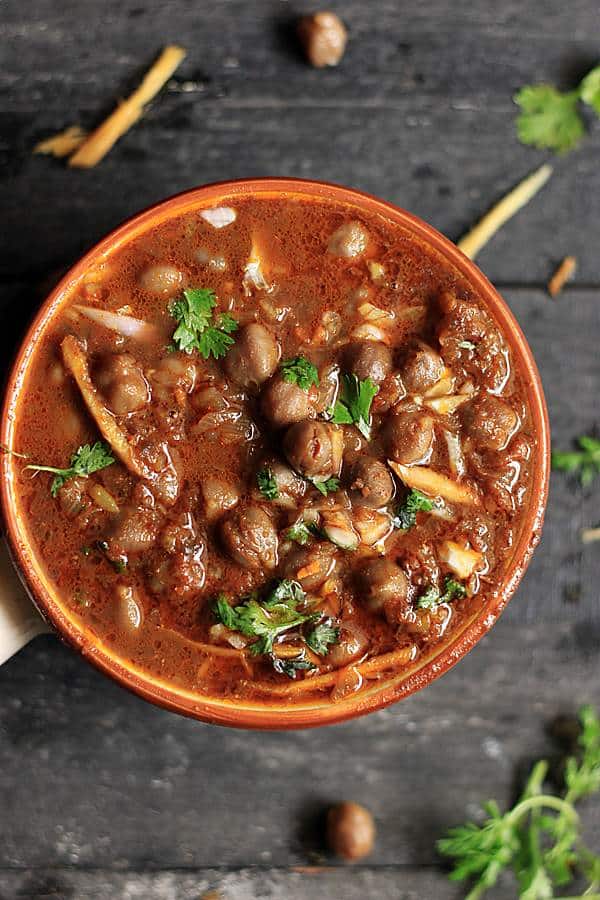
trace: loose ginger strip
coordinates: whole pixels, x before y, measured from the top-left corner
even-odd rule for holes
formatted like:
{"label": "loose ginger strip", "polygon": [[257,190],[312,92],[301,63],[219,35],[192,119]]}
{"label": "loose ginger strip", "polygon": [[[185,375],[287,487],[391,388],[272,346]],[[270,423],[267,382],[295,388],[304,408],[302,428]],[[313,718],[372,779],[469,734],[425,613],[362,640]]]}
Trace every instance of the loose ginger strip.
{"label": "loose ginger strip", "polygon": [[116,109],[97,129],[92,132],[70,158],[68,163],[70,167],[90,168],[100,162],[113,146],[135,123],[142,116],[145,107],[156,95],[170,78],[186,55],[186,51],[179,46],[171,45],[164,48],[160,56],[146,74],[139,87],[124,101]]}
{"label": "loose ginger strip", "polygon": [[471,230],[458,241],[457,246],[469,259],[474,259],[480,250],[484,247],[500,228],[534,197],[545,184],[553,173],[552,166],[545,164],[529,175],[499,201]]}
{"label": "loose ginger strip", "polygon": [[439,496],[451,503],[457,503],[474,506],[480,503],[479,497],[473,488],[467,484],[458,482],[439,472],[423,466],[405,466],[388,459],[388,465],[408,487],[421,491],[429,496]]}
{"label": "loose ginger strip", "polygon": [[553,275],[548,284],[547,288],[549,293],[552,297],[556,297],[561,291],[566,282],[572,278],[577,268],[577,259],[573,256],[566,256],[563,260]]}
{"label": "loose ginger strip", "polygon": [[62,131],[38,143],[34,148],[33,153],[38,154],[51,155],[57,158],[62,158],[70,155],[81,146],[88,134],[78,125],[68,127]]}
{"label": "loose ginger strip", "polygon": [[152,481],[156,479],[156,474],[138,458],[128,440],[126,435],[118,425],[113,415],[103,402],[91,379],[87,358],[82,346],[74,335],[67,335],[63,340],[61,346],[64,364],[75,380],[85,403],[91,415],[105,439],[122,462],[132,473],[141,478]]}

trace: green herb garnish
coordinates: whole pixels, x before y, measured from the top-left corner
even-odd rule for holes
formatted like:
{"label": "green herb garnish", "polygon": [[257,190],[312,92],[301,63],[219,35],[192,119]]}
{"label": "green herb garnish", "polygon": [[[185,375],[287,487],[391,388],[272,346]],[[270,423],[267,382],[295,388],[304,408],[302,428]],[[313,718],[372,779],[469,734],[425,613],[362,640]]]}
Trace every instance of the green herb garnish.
{"label": "green herb garnish", "polygon": [[328,618],[317,624],[306,636],[306,642],[310,649],[320,656],[325,656],[328,652],[330,646],[339,640],[340,630],[333,624],[332,620]]}
{"label": "green herb garnish", "polygon": [[394,527],[402,530],[408,530],[416,524],[416,512],[423,511],[427,512],[432,510],[434,506],[434,502],[424,494],[415,489],[411,489],[407,495],[402,505],[396,510],[396,514],[392,519],[392,523]]}
{"label": "green herb garnish", "polygon": [[496,884],[499,876],[505,869],[512,869],[518,881],[520,900],[547,900],[556,896],[555,890],[570,882],[577,872],[586,878],[589,885],[579,899],[597,897],[600,884],[600,857],[591,852],[582,842],[579,818],[573,804],[600,789],[600,721],[593,708],[586,706],[580,710],[581,733],[579,739],[579,753],[567,758],[564,771],[565,792],[563,797],[542,792],[549,766],[545,760],[539,761],[532,769],[520,799],[513,808],[503,814],[495,800],[482,806],[488,818],[480,825],[471,822],[451,829],[437,845],[440,853],[454,860],[454,868],[450,876],[454,881],[474,880],[466,900],[476,900]]}
{"label": "green herb garnish", "polygon": [[257,485],[262,495],[269,500],[276,500],[279,496],[279,491],[276,480],[271,469],[266,466],[257,472]]}
{"label": "green herb garnish", "polygon": [[576,440],[580,450],[570,451],[552,451],[552,468],[568,472],[579,472],[580,481],[583,486],[587,486],[600,471],[600,440],[590,436],[581,436]]}
{"label": "green herb garnish", "polygon": [[262,602],[252,598],[236,606],[231,606],[225,595],[220,594],[215,602],[214,611],[216,618],[229,629],[257,639],[250,647],[250,652],[254,655],[258,655],[271,653],[274,641],[279,635],[302,624],[310,619],[310,614],[300,613],[297,608],[298,604],[305,599],[305,594],[298,582],[281,580]]}
{"label": "green herb garnish", "polygon": [[[257,594],[232,607],[225,594],[219,594],[214,603],[213,610],[216,619],[229,629],[256,639],[249,648],[252,655],[270,655],[275,669],[293,678],[292,671],[315,668],[313,664],[302,655],[289,660],[283,660],[273,654],[273,647],[276,638],[283,633],[308,623],[316,623],[304,638],[306,644],[320,655],[326,655],[329,646],[339,639],[339,632],[330,619],[321,620],[321,613],[301,612],[297,607],[306,602],[306,594],[298,582],[290,580],[280,580],[261,600]],[[290,665],[301,661],[302,665]]]}
{"label": "green herb garnish", "polygon": [[297,384],[303,390],[308,392],[312,385],[319,386],[319,381],[318,370],[314,364],[302,356],[299,356],[282,362],[280,367],[284,381]]}
{"label": "green herb garnish", "polygon": [[588,105],[600,116],[600,65],[587,74],[576,89],[568,92],[561,92],[549,84],[528,85],[522,88],[514,97],[515,102],[521,109],[517,122],[517,132],[520,142],[542,149],[550,149],[562,154],[574,148],[578,144],[585,133],[585,126],[579,107],[580,101]]}
{"label": "green herb garnish", "polygon": [[275,671],[286,676],[291,679],[295,679],[298,671],[307,670],[315,670],[317,667],[304,656],[303,652],[296,657],[283,659],[273,654],[270,655],[271,662]]}
{"label": "green herb garnish", "polygon": [[444,584],[444,590],[441,594],[438,588],[432,585],[428,587],[425,591],[418,599],[416,604],[419,609],[434,610],[439,604],[452,602],[455,599],[463,599],[466,595],[466,590],[464,586],[450,576],[446,576]]}
{"label": "green herb garnish", "polygon": [[51,483],[50,490],[53,497],[57,496],[59,490],[67,480],[76,477],[85,477],[114,463],[115,459],[112,455],[110,447],[104,443],[99,441],[91,445],[82,445],[71,457],[69,466],[65,468],[60,468],[48,466],[32,465],[25,466],[26,469],[55,473],[55,477]]}
{"label": "green herb garnish", "polygon": [[309,543],[314,533],[309,526],[305,522],[301,521],[292,526],[287,530],[286,535],[287,539],[295,542],[302,546],[304,546]]}
{"label": "green herb garnish", "polygon": [[223,357],[234,343],[231,334],[237,330],[239,323],[230,315],[224,312],[216,319],[213,310],[217,303],[214,292],[209,289],[185,289],[182,297],[172,302],[169,308],[170,315],[179,323],[172,338],[175,348],[189,354],[196,349],[205,360],[212,356],[216,359]]}
{"label": "green herb garnish", "polygon": [[379,390],[378,386],[369,378],[361,380],[354,374],[343,374],[342,379],[342,390],[340,399],[336,402],[331,413],[331,421],[337,424],[355,424],[366,439],[370,439],[371,419],[370,411],[372,402]]}
{"label": "green herb garnish", "polygon": [[331,477],[325,480],[310,479],[314,487],[318,489],[323,496],[327,496],[329,493],[337,491],[339,489],[340,481],[338,477]]}

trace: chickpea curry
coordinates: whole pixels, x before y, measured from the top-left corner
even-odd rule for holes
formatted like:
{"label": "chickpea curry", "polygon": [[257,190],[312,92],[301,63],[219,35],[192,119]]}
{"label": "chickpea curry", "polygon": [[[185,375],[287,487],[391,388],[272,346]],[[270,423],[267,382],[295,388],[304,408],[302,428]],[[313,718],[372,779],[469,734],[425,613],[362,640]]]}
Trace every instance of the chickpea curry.
{"label": "chickpea curry", "polygon": [[523,379],[502,329],[460,272],[397,224],[340,202],[284,197],[237,197],[231,204],[187,212],[139,235],[109,254],[74,285],[36,347],[20,396],[12,458],[20,505],[35,556],[71,613],[119,657],[156,677],[205,696],[270,702],[268,698],[337,701],[407,667],[448,639],[491,598],[509,564],[527,504],[535,442]]}

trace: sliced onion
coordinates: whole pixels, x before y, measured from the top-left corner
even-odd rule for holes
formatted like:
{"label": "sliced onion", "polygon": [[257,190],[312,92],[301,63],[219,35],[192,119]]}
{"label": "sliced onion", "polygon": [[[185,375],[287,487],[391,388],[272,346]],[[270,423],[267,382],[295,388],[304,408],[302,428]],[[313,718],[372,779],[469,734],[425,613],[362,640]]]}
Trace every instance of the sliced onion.
{"label": "sliced onion", "polygon": [[136,630],[140,628],[143,623],[143,609],[132,586],[118,585],[116,589],[120,610],[121,618],[127,626]]}
{"label": "sliced onion", "polygon": [[444,430],[444,436],[446,441],[448,452],[450,469],[454,475],[461,477],[465,474],[466,468],[460,438],[458,435],[450,431]]}
{"label": "sliced onion", "polygon": [[237,214],[235,210],[229,207],[216,207],[201,211],[200,216],[215,228],[220,229],[233,223],[237,219]]}
{"label": "sliced onion", "polygon": [[240,441],[248,442],[254,439],[257,434],[257,429],[253,422],[239,410],[230,409],[208,413],[201,418],[191,429],[196,436],[211,433],[215,439],[229,443]]}
{"label": "sliced onion", "polygon": [[385,310],[375,306],[369,302],[365,302],[360,306],[358,310],[361,316],[366,320],[372,322],[382,322],[388,320],[393,320],[395,316],[394,312]]}
{"label": "sliced onion", "polygon": [[147,341],[154,340],[158,334],[158,330],[155,325],[133,317],[93,307],[77,305],[73,307],[80,313],[95,322],[126,337],[130,337],[138,340]]}
{"label": "sliced onion", "polygon": [[354,329],[352,333],[352,337],[358,340],[377,341],[385,343],[389,343],[389,337],[383,329],[372,323],[368,322]]}

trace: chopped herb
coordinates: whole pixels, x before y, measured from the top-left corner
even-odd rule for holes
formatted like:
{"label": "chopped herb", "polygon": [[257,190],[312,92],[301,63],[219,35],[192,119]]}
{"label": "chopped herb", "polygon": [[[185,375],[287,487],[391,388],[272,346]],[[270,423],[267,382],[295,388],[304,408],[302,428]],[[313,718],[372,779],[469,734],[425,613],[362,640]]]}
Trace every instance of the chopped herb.
{"label": "chopped herb", "polygon": [[311,540],[312,534],[311,530],[305,522],[298,522],[287,530],[286,535],[287,539],[295,542],[304,547]]}
{"label": "chopped herb", "polygon": [[568,92],[561,92],[549,84],[528,85],[522,88],[514,97],[515,102],[521,109],[517,122],[517,132],[520,142],[542,149],[550,149],[562,154],[576,147],[585,133],[585,126],[579,107],[580,100],[589,105],[600,116],[600,65],[589,72],[576,89]]}
{"label": "chopped herb", "polygon": [[319,386],[319,381],[318,370],[314,364],[302,356],[301,356],[281,362],[281,368],[283,379],[288,383],[296,383],[303,390],[308,392],[312,385]]}
{"label": "chopped herb", "polygon": [[458,342],[458,347],[461,349],[471,350],[475,350],[476,348],[476,344],[471,341],[465,340]]}
{"label": "chopped herb", "polygon": [[581,733],[579,739],[579,753],[567,758],[564,770],[564,795],[546,794],[542,790],[550,767],[544,759],[534,765],[519,800],[513,808],[502,814],[496,801],[490,801],[482,806],[487,817],[481,825],[471,822],[451,829],[437,845],[439,853],[454,860],[454,868],[449,877],[454,881],[472,880],[472,887],[467,897],[476,900],[493,887],[504,870],[512,869],[518,881],[518,895],[524,900],[544,900],[555,896],[555,888],[560,888],[579,874],[590,883],[580,898],[597,896],[600,873],[600,857],[591,852],[583,843],[580,832],[580,821],[574,806],[575,802],[600,790],[600,721],[593,708],[586,706],[580,710]]}
{"label": "chopped herb", "polygon": [[338,477],[331,477],[322,481],[314,479],[310,479],[313,486],[318,489],[323,496],[327,496],[329,493],[337,491],[339,489],[340,481]]}
{"label": "chopped herb", "polygon": [[570,451],[552,451],[552,468],[568,472],[579,472],[580,481],[583,486],[587,486],[600,471],[600,440],[590,436],[581,436],[576,440],[580,450]]}
{"label": "chopped herb", "polygon": [[339,628],[333,625],[332,620],[328,618],[317,624],[306,636],[306,642],[310,649],[320,656],[326,656],[330,646],[339,640],[340,632]]}
{"label": "chopped herb", "polygon": [[228,628],[257,639],[250,647],[250,652],[255,655],[272,653],[274,640],[281,634],[304,623],[310,619],[310,615],[299,612],[297,608],[298,604],[305,599],[305,595],[299,583],[282,579],[270,592],[261,604],[256,598],[249,599],[234,607],[230,606],[225,595],[220,594],[215,601],[214,612],[217,619]]}
{"label": "chopped herb", "polygon": [[463,599],[466,595],[466,589],[461,583],[449,576],[447,576],[444,585],[444,593],[442,598],[442,602],[450,602],[455,599]]}
{"label": "chopped herb", "polygon": [[257,472],[257,482],[259,490],[264,497],[269,500],[276,500],[279,496],[279,491],[276,480],[271,469],[267,467],[265,467]]}
{"label": "chopped herb", "polygon": [[55,477],[51,483],[50,490],[53,497],[57,496],[58,492],[65,482],[74,477],[85,477],[114,463],[115,459],[112,455],[110,447],[104,443],[99,441],[91,445],[82,445],[71,457],[69,466],[65,468],[60,468],[48,466],[28,465],[26,469],[55,473]]}
{"label": "chopped herb", "polygon": [[115,570],[119,574],[123,574],[127,569],[127,564],[124,560],[120,559],[116,559],[114,560],[110,560],[111,564]]}
{"label": "chopped herb", "polygon": [[80,548],[81,552],[84,557],[89,557],[92,553],[93,552],[91,547],[87,546],[83,546]]}
{"label": "chopped herb", "polygon": [[85,608],[89,607],[90,603],[86,595],[79,588],[75,590],[73,597],[74,601],[77,605]]}
{"label": "chopped herb", "polygon": [[343,374],[342,379],[342,390],[341,397],[336,403],[332,411],[331,420],[337,424],[355,424],[366,439],[370,439],[371,418],[370,411],[373,399],[379,391],[379,387],[369,378],[361,380],[354,374]]}
{"label": "chopped herb", "polygon": [[424,494],[415,489],[411,489],[407,495],[403,503],[397,510],[395,515],[392,520],[393,526],[401,530],[408,530],[416,524],[416,512],[423,511],[427,512],[432,510],[434,506],[434,502]]}
{"label": "chopped herb", "polygon": [[278,657],[274,654],[270,654],[270,658],[275,671],[286,676],[291,679],[295,679],[298,671],[307,670],[314,670],[318,668],[301,653],[299,656],[285,659]]}
{"label": "chopped herb", "polygon": [[185,289],[182,297],[172,302],[169,308],[170,314],[178,323],[172,339],[176,349],[189,354],[196,349],[205,360],[212,356],[216,359],[223,357],[234,343],[231,334],[238,329],[238,322],[228,313],[223,313],[215,320],[214,309],[217,303],[214,292],[209,289]]}
{"label": "chopped herb", "polygon": [[417,599],[417,606],[419,609],[430,610],[436,609],[439,604],[452,602],[455,599],[463,599],[466,595],[466,590],[464,586],[450,576],[446,576],[444,584],[444,591],[441,595],[438,588],[432,585],[428,587],[422,595]]}

